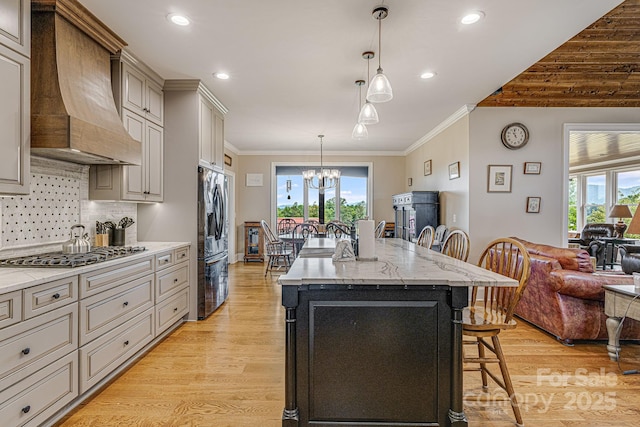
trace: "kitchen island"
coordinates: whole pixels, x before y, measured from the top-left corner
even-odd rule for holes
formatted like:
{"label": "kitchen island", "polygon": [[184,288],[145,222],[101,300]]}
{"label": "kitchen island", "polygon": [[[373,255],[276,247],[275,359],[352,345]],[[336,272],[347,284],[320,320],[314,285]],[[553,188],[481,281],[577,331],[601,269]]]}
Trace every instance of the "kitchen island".
{"label": "kitchen island", "polygon": [[399,239],[376,239],[376,261],[332,262],[331,258],[297,258],[286,275],[280,277],[283,305],[286,310],[286,386],[282,426],[467,426],[462,404],[462,310],[468,303],[468,287],[473,285],[494,286],[518,286],[516,281]]}

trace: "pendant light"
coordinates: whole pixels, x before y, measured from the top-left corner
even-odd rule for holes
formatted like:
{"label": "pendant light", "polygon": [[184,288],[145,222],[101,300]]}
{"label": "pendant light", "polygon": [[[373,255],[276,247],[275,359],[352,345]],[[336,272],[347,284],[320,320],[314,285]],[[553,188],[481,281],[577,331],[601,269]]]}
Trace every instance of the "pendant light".
{"label": "pendant light", "polygon": [[[368,138],[368,131],[365,124],[358,120],[352,132],[352,139],[364,139]],[[362,97],[362,87],[365,83],[365,80],[356,80],[355,83],[358,86],[359,90],[358,107],[358,111],[360,111],[360,105]]]}
{"label": "pendant light", "polygon": [[381,21],[388,16],[388,8],[385,6],[377,6],[372,13],[373,17],[378,20],[379,26],[379,44],[378,53],[379,65],[376,74],[370,83],[367,93],[366,99],[371,102],[376,103],[389,102],[393,97],[393,92],[389,81],[386,76],[385,76],[381,67]]}
{"label": "pendant light", "polygon": [[[366,100],[364,105],[363,105],[358,118],[358,122],[366,125],[377,124],[379,120],[377,111],[375,107],[370,101]],[[368,51],[362,54],[363,59],[367,59],[367,81],[371,82],[370,81],[370,71],[369,67],[370,61],[375,55],[374,52]]]}

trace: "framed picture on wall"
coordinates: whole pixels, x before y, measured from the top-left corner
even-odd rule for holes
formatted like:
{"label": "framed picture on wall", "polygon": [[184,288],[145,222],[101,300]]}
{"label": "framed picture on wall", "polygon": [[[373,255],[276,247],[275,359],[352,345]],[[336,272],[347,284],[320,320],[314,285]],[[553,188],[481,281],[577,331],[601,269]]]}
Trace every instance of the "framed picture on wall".
{"label": "framed picture on wall", "polygon": [[427,176],[432,174],[432,161],[431,159],[424,162],[424,176]]}
{"label": "framed picture on wall", "polygon": [[488,179],[487,192],[511,192],[512,172],[512,165],[488,165]]}
{"label": "framed picture on wall", "polygon": [[524,165],[524,174],[540,174],[541,170],[541,162],[525,162]]}
{"label": "framed picture on wall", "polygon": [[540,213],[541,197],[527,197],[527,201],[526,212],[529,213]]}
{"label": "framed picture on wall", "polygon": [[449,165],[449,180],[455,179],[460,177],[460,162],[455,162]]}

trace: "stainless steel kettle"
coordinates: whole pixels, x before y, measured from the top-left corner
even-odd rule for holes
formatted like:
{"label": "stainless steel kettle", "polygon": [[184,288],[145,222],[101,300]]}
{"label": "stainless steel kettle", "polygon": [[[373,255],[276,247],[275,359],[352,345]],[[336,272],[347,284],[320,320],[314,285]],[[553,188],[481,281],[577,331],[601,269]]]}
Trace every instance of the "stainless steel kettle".
{"label": "stainless steel kettle", "polygon": [[[63,253],[68,254],[72,254],[85,253],[91,251],[91,244],[89,240],[88,235],[84,232],[85,228],[82,224],[77,224],[70,227],[70,231],[71,239],[62,244],[62,249]],[[79,235],[74,235],[74,229],[78,228],[82,229]]]}

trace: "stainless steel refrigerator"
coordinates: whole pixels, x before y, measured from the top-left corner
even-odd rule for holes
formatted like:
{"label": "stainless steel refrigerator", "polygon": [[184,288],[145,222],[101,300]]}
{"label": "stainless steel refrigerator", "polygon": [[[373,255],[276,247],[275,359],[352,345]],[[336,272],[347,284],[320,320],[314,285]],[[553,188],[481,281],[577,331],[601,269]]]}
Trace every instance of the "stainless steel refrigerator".
{"label": "stainless steel refrigerator", "polygon": [[207,317],[223,304],[228,295],[228,218],[227,201],[228,197],[227,180],[223,173],[199,166],[198,171],[198,291],[198,319],[201,320]]}

